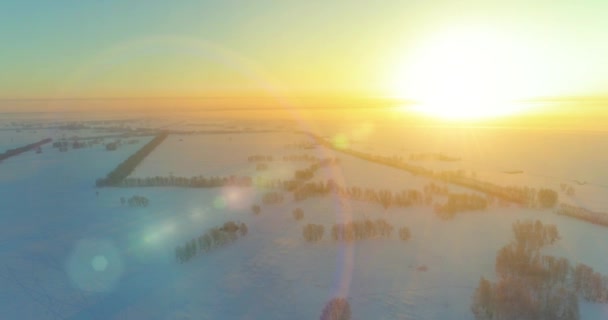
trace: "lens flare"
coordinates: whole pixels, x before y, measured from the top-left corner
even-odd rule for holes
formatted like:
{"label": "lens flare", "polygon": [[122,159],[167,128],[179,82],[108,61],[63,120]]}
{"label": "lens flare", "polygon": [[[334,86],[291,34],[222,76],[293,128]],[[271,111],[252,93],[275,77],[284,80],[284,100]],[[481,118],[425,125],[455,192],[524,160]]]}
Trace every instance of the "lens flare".
{"label": "lens flare", "polygon": [[111,291],[116,285],[123,273],[124,269],[121,256],[117,248],[110,242],[105,240],[89,239],[85,239],[78,242],[75,247],[66,264],[66,271],[73,285],[81,290],[93,292],[104,292]]}

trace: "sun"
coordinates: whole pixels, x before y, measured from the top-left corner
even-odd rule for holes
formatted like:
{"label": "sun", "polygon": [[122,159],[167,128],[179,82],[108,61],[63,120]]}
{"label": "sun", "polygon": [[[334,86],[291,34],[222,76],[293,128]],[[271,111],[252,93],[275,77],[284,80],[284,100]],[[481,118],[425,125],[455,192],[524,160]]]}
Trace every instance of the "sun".
{"label": "sun", "polygon": [[398,75],[393,85],[393,94],[416,102],[415,106],[404,109],[450,120],[467,120],[500,117],[521,113],[527,106],[513,102],[520,98],[521,90],[518,60],[521,55],[517,46],[495,33],[491,33],[481,29],[454,29],[437,36],[420,45],[408,58],[403,67],[397,70]]}

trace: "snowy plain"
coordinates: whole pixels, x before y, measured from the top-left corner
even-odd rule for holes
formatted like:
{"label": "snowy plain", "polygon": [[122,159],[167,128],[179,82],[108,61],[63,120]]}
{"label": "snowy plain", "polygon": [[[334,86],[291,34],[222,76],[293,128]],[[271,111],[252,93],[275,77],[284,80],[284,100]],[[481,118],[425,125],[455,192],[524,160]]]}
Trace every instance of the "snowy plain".
{"label": "snowy plain", "polygon": [[[384,209],[378,205],[329,197],[312,198],[296,203],[290,200],[278,205],[264,205],[260,215],[252,215],[250,205],[258,203],[265,190],[250,188],[187,189],[175,188],[94,188],[95,179],[102,177],[148,141],[151,137],[109,153],[101,145],[62,153],[46,144],[42,154],[29,152],[0,162],[0,311],[6,319],[317,319],[328,298],[343,296],[351,303],[353,319],[473,319],[470,309],[471,296],[480,277],[493,278],[496,251],[511,240],[511,223],[519,219],[535,219],[556,224],[562,236],[558,243],[545,249],[553,254],[586,264],[603,273],[608,273],[608,259],[601,245],[608,242],[608,229],[545,211],[515,208],[493,208],[484,212],[464,213],[449,221],[440,220],[427,206]],[[283,155],[306,153],[320,157],[339,156],[341,166],[320,169],[313,179],[321,181],[331,178],[345,185],[398,190],[423,187],[431,180],[318,147],[304,151],[289,149],[286,145],[306,140],[301,134],[283,133],[171,135],[135,170],[132,176],[254,175],[259,174],[282,178],[309,164],[270,162],[268,172],[257,173],[253,164],[246,161],[247,155],[269,154],[279,158]],[[228,220],[242,221],[249,226],[249,234],[230,245],[197,257],[185,264],[176,263],[174,255],[175,247]],[[373,239],[347,244],[335,242],[328,236],[332,223],[364,218],[385,218],[396,227],[407,226],[412,232],[412,240],[403,243],[395,234],[391,239]],[[584,196],[584,202],[605,210],[606,189],[597,185],[592,194],[577,186],[577,196]],[[302,226],[308,223],[323,224],[326,231],[322,241],[312,244],[302,240]],[[581,319],[608,319],[608,308],[602,305],[581,303]],[[150,199],[150,206],[142,208],[121,207],[120,198],[140,194]],[[16,133],[13,141],[37,142],[40,132],[23,131]],[[524,174],[511,177],[515,180],[532,185],[537,180]],[[304,210],[304,219],[296,223],[290,212],[298,207]],[[502,180],[501,173],[487,169],[476,174]],[[407,147],[413,152],[456,151],[418,148],[418,142]],[[66,133],[58,130],[49,134],[55,138]],[[554,181],[568,181],[569,176]]]}

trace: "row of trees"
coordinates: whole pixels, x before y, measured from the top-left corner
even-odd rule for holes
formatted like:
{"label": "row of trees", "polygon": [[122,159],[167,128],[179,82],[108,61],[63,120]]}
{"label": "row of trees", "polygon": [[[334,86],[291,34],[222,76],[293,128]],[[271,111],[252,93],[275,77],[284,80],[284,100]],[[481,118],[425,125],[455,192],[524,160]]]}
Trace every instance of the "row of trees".
{"label": "row of trees", "polygon": [[284,155],[282,158],[284,162],[318,162],[322,159],[320,158],[312,155],[306,154],[299,154],[295,155]]}
{"label": "row of trees", "polygon": [[[206,177],[202,176],[188,177],[178,177],[174,176],[162,177],[161,176],[141,178],[125,178],[112,186],[129,187],[165,187],[170,186],[174,187],[197,188],[212,188],[229,186],[246,187],[254,186],[259,188],[268,189],[280,189],[288,191],[297,190],[303,183],[314,175],[314,172],[323,166],[333,165],[337,163],[333,159],[329,158],[316,163],[305,169],[294,172],[294,179],[285,180],[279,179],[269,179],[262,177],[253,178],[245,176],[239,177],[235,176],[223,177]],[[105,185],[107,179],[98,179],[98,185]]]}
{"label": "row of trees", "polygon": [[334,224],[331,231],[332,239],[336,241],[345,241],[349,242],[359,240],[363,240],[373,238],[389,238],[394,230],[394,227],[384,219],[378,219],[374,221],[369,219],[365,219],[363,220],[356,220],[341,224]]}
{"label": "row of trees", "polygon": [[[323,159],[313,155],[305,154],[294,154],[290,155],[284,155],[281,159],[285,162],[319,162]],[[277,160],[271,155],[252,155],[247,158],[248,162],[271,162]],[[338,162],[337,158],[335,158]]]}
{"label": "row of trees", "polygon": [[262,198],[262,202],[265,206],[266,205],[280,204],[284,202],[284,197],[282,193],[273,191],[272,192],[268,192],[263,195]]}
{"label": "row of trees", "polygon": [[314,174],[319,168],[332,165],[338,165],[340,162],[338,158],[324,158],[313,164],[307,168],[300,170],[296,170],[294,174],[294,179],[297,180],[303,181],[311,179],[314,175]]}
{"label": "row of trees", "polygon": [[[372,220],[368,219],[357,220],[346,223],[338,224],[334,224],[331,229],[331,236],[334,241],[341,241],[350,242],[375,238],[390,238],[394,228],[390,223],[383,219]],[[316,242],[322,239],[325,231],[324,226],[319,224],[308,224],[303,227],[302,231],[304,239],[309,242]],[[411,239],[411,232],[408,227],[403,227],[398,230],[399,238],[404,241]]]}
{"label": "row of trees", "polygon": [[472,194],[462,193],[449,193],[447,201],[443,204],[437,204],[434,209],[436,214],[443,219],[450,219],[454,217],[457,213],[468,211],[478,211],[485,210],[488,206],[488,201],[486,197],[471,193]]}
{"label": "row of trees", "polygon": [[126,178],[116,186],[125,187],[173,187],[196,188],[214,188],[230,186],[245,187],[251,187],[253,184],[253,180],[249,177],[239,177],[235,176],[223,177],[206,177],[202,176],[188,177],[184,177],[170,176],[166,177],[156,176],[157,177],[134,178]]}
{"label": "row of trees", "polygon": [[131,207],[147,207],[149,203],[149,199],[143,196],[135,195],[126,200],[123,196],[120,200],[121,201],[121,205],[123,205],[127,204]]}
{"label": "row of trees", "polygon": [[316,144],[308,141],[303,141],[305,142],[301,142],[288,144],[285,145],[286,148],[303,149],[314,149],[316,146]]}
{"label": "row of trees", "polygon": [[432,160],[450,162],[460,161],[461,159],[462,158],[449,156],[448,155],[441,153],[419,153],[417,154],[410,154],[409,159],[411,161],[423,161]]}
{"label": "row of trees", "polygon": [[431,195],[448,196],[449,192],[448,186],[446,185],[439,185],[432,182],[423,187],[424,194],[427,195]]}
{"label": "row of trees", "polygon": [[247,158],[248,162],[270,162],[274,160],[274,159],[272,155],[252,155]]}
{"label": "row of trees", "polygon": [[344,187],[339,185],[330,179],[326,182],[308,182],[301,185],[297,190],[293,190],[293,196],[295,201],[302,201],[311,197],[328,195],[333,193],[343,199],[347,199],[370,202],[379,204],[386,209],[390,207],[406,207],[432,202],[432,196],[426,196],[418,190],[404,190],[397,192],[393,192],[387,189],[376,190],[372,188],[361,188],[356,186],[350,187]]}
{"label": "row of trees", "polygon": [[[52,146],[53,148],[57,148],[60,152],[66,152],[70,148],[74,149],[78,149],[89,148],[104,142],[104,139],[100,137],[87,137],[83,138],[75,136],[70,138],[64,138],[63,140],[54,142]],[[112,142],[104,144],[106,151],[113,151],[117,149],[120,145],[125,144],[134,144],[140,141],[136,139],[132,139],[124,142],[120,138]]]}
{"label": "row of trees", "polygon": [[15,156],[28,151],[40,148],[43,145],[52,141],[52,139],[48,138],[35,143],[29,144],[25,146],[13,149],[6,150],[4,153],[0,153],[0,161],[4,160],[11,157]]}
{"label": "row of trees", "polygon": [[302,233],[305,240],[309,242],[315,242],[319,241],[323,238],[324,232],[324,226],[319,224],[308,224],[303,227],[303,229]]}
{"label": "row of trees", "polygon": [[248,231],[248,227],[243,223],[239,223],[232,221],[228,221],[222,226],[213,228],[196,238],[194,238],[182,245],[175,248],[175,254],[176,260],[180,263],[187,262],[198,254],[202,253],[206,253],[212,250],[236,241],[238,237],[247,235]]}
{"label": "row of trees", "polygon": [[256,165],[256,171],[264,171],[268,169],[268,164],[264,163],[259,163],[257,164]]}
{"label": "row of trees", "polygon": [[[410,172],[415,175],[419,175],[437,179],[446,182],[455,184],[485,193],[489,195],[506,201],[513,202],[529,207],[540,206],[544,208],[552,208],[557,202],[557,194],[554,190],[546,189],[541,192],[529,187],[509,186],[502,186],[467,176],[463,170],[437,172],[420,166],[411,164],[398,157],[381,156],[345,148],[338,148],[329,141],[319,136],[309,133],[309,136],[313,138],[319,144],[331,149],[337,150],[365,160],[404,170]],[[537,192],[539,193],[537,198]]]}
{"label": "row of trees", "polygon": [[608,227],[608,214],[604,213],[591,211],[584,208],[570,205],[561,203],[557,211],[557,214],[569,216],[578,219],[590,222],[594,224],[600,225]]}
{"label": "row of trees", "polygon": [[169,133],[163,132],[158,135],[148,143],[120,164],[104,178],[99,178],[96,182],[97,187],[114,186],[119,185],[122,180],[132,173],[138,164],[146,157],[159,145],[165,140]]}

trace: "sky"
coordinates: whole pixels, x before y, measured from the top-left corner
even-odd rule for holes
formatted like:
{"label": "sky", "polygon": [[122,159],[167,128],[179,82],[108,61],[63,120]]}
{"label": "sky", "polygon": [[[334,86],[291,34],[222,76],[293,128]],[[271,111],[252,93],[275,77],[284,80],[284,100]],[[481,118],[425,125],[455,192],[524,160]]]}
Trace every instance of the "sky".
{"label": "sky", "polygon": [[0,99],[145,98],[249,96],[320,96],[395,97],[403,99],[425,99],[435,95],[458,99],[463,94],[518,99],[542,97],[608,95],[608,1],[543,1],[380,1],[305,1],[273,0],[171,1],[85,0],[81,1],[3,0],[0,5]]}

